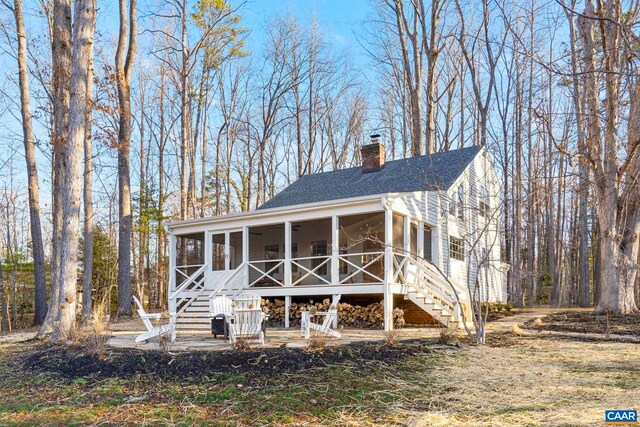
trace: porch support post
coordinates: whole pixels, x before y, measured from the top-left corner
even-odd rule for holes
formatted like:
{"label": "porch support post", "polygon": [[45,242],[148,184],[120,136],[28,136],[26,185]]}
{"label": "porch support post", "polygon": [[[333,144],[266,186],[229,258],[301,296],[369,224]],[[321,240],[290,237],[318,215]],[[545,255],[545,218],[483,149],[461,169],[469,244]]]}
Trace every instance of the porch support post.
{"label": "porch support post", "polygon": [[393,278],[393,252],[392,248],[393,240],[393,212],[389,209],[385,209],[385,222],[384,226],[385,230],[384,238],[385,246],[384,271],[384,330],[387,331],[393,330],[393,295],[390,289]]}
{"label": "porch support post", "polygon": [[242,260],[245,264],[244,268],[246,272],[244,274],[245,278],[244,288],[248,287],[250,282],[249,281],[249,264],[248,266],[249,258],[249,226],[243,226],[242,231]]}
{"label": "porch support post", "polygon": [[169,239],[169,281],[168,288],[169,292],[167,293],[168,297],[168,307],[170,313],[175,313],[176,310],[175,305],[175,298],[172,298],[174,292],[176,288],[176,274],[175,270],[176,266],[177,246],[177,239],[174,234],[170,234]]}
{"label": "porch support post", "polygon": [[416,247],[417,256],[421,259],[425,258],[424,257],[424,222],[420,221],[419,220],[417,227],[417,249]]}
{"label": "porch support post", "polygon": [[285,303],[284,320],[284,324],[285,328],[289,328],[290,326],[290,314],[291,296],[285,296]]}
{"label": "porch support post", "polygon": [[334,215],[332,217],[332,229],[331,227],[332,234],[331,257],[331,285],[336,286],[340,283],[339,270],[339,220],[338,216]]}
{"label": "porch support post", "polygon": [[291,256],[291,222],[287,220],[284,224],[285,233],[284,252],[284,286],[292,286],[292,279]]}
{"label": "porch support post", "polygon": [[433,264],[437,266],[442,269],[444,266],[440,264],[440,254],[442,250],[442,243],[441,239],[442,239],[440,231],[440,225],[435,227],[431,228],[431,242],[425,243],[431,245],[431,255]]}

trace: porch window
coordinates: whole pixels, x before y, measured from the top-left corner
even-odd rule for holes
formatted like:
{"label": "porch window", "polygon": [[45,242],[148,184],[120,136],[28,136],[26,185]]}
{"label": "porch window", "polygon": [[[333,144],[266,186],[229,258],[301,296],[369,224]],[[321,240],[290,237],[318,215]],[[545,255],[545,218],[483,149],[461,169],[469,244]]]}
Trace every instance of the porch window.
{"label": "porch window", "polygon": [[211,267],[213,271],[220,271],[225,270],[225,234],[213,234],[212,237],[212,260]]}
{"label": "porch window", "polygon": [[[280,260],[279,249],[279,244],[273,245],[265,245],[265,260]],[[277,266],[279,262],[265,262],[265,272],[269,272],[269,271]],[[272,275],[279,272],[279,268],[268,274]]]}
{"label": "porch window", "polygon": [[[312,241],[311,244],[312,253],[312,257],[327,257],[327,243],[326,239],[321,241]],[[325,263],[322,266],[319,265],[326,261],[322,258],[313,258],[311,261],[312,269],[313,271],[316,267],[321,266],[315,271],[316,275],[327,275],[327,263]]]}
{"label": "porch window", "polygon": [[465,258],[464,241],[465,240],[451,236],[449,237],[450,251],[450,258],[458,260],[463,262]]}

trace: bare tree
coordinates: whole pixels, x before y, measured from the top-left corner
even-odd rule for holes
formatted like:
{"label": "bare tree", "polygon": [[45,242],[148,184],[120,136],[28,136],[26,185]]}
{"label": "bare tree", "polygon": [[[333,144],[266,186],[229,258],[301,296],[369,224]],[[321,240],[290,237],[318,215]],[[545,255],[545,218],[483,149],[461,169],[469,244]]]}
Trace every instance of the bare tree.
{"label": "bare tree", "polygon": [[120,28],[115,58],[116,66],[116,79],[118,91],[119,119],[118,146],[119,229],[118,240],[119,244],[118,255],[118,287],[117,316],[131,316],[131,239],[132,227],[130,173],[131,115],[131,101],[130,97],[131,79],[137,41],[137,0],[129,0],[128,19],[127,16],[126,0],[119,0]]}
{"label": "bare tree", "polygon": [[39,325],[44,322],[47,311],[44,253],[40,212],[40,194],[35,149],[36,143],[34,135],[31,112],[27,57],[27,39],[21,0],[14,0],[13,9],[6,0],[1,1],[7,8],[12,9],[15,18],[18,49],[17,53],[20,95],[23,139],[28,180],[29,205],[31,237],[33,250],[35,295],[34,296],[34,314],[33,325]]}
{"label": "bare tree", "polygon": [[[588,121],[585,152],[595,180],[594,190],[597,203],[597,213],[600,233],[602,265],[601,270],[601,288],[596,311],[623,314],[638,311],[635,300],[635,288],[638,271],[638,261],[640,226],[640,204],[638,180],[640,176],[640,132],[634,116],[630,115],[625,157],[620,159],[621,144],[618,128],[621,110],[621,84],[630,41],[627,32],[637,17],[638,9],[623,12],[620,0],[601,2],[596,11],[591,0],[587,0],[584,11],[578,18],[578,27],[582,43],[583,59],[585,71],[588,75],[584,82],[585,98],[585,115]],[[639,113],[640,89],[636,80],[631,78],[629,91],[630,113]],[[605,101],[602,106],[604,117],[600,120],[599,95],[599,85],[597,76],[601,76],[604,84]],[[595,60],[596,53],[601,55],[600,61]],[[602,69],[596,65],[601,61]]]}
{"label": "bare tree", "polygon": [[66,172],[65,149],[69,126],[70,90],[72,63],[72,45],[71,0],[53,0],[53,10],[45,8],[45,12],[53,14],[48,20],[52,27],[50,31],[52,39],[51,43],[52,69],[56,71],[52,75],[52,126],[51,139],[53,148],[52,163],[52,243],[50,267],[51,273],[51,289],[49,307],[45,321],[39,331],[39,335],[51,333],[58,310],[51,307],[59,307],[58,275],[60,270],[60,240],[63,222],[61,202],[62,192]]}
{"label": "bare tree", "polygon": [[93,65],[93,57],[90,57],[87,79],[87,105],[85,122],[84,155],[84,177],[83,196],[84,218],[83,251],[83,293],[81,321],[85,322],[91,318],[93,310],[92,301],[92,290],[94,247],[94,218],[93,195],[93,154],[92,131],[93,87],[93,80],[94,76]]}
{"label": "bare tree", "polygon": [[52,310],[56,313],[50,338],[54,340],[67,340],[75,328],[77,299],[76,293],[79,218],[80,214],[82,173],[82,156],[85,137],[87,100],[87,81],[90,65],[90,59],[93,53],[93,38],[95,29],[96,7],[96,0],[76,0],[74,11],[74,30],[72,40],[72,67],[69,112],[69,133],[64,147],[65,165],[65,175],[60,197],[63,222],[59,242],[59,271],[53,292],[58,292],[58,306],[52,306]]}

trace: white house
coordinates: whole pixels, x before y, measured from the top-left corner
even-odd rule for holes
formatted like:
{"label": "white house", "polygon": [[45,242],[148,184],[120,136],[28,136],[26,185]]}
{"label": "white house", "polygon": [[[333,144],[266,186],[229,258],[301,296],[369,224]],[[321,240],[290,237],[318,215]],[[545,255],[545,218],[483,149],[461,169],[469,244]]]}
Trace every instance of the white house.
{"label": "white house", "polygon": [[384,329],[392,329],[394,296],[410,301],[447,326],[460,326],[463,311],[469,320],[470,294],[482,300],[504,301],[506,297],[501,270],[498,224],[498,179],[485,147],[472,147],[424,156],[385,162],[385,147],[374,134],[371,144],[362,147],[362,166],[303,176],[255,211],[166,223],[170,238],[169,308],[177,317],[178,325],[208,327],[209,300],[218,295],[232,295],[250,291],[264,297],[285,299],[285,326],[289,326],[288,309],[292,299],[376,297],[384,301]]}

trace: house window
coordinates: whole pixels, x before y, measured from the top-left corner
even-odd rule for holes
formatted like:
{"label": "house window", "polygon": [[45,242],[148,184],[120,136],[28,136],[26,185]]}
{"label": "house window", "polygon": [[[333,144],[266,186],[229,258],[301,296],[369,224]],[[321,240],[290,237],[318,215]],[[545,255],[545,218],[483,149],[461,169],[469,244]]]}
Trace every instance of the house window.
{"label": "house window", "polygon": [[488,194],[485,187],[481,185],[479,193],[479,214],[484,217],[489,216],[490,207],[489,202]]}
{"label": "house window", "polygon": [[[279,244],[273,245],[265,245],[265,260],[280,260]],[[268,272],[273,269],[278,265],[278,262],[265,262],[265,272]],[[279,267],[268,274],[272,275],[278,273],[279,273]]]}
{"label": "house window", "polygon": [[[327,257],[327,243],[326,239],[321,241],[312,241],[311,244],[312,253],[312,257]],[[327,275],[327,267],[326,258],[314,258],[311,260],[312,270],[313,270],[321,264],[324,263],[323,265],[318,268],[315,272],[318,275]]]}
{"label": "house window", "polygon": [[[348,264],[344,261],[341,259],[339,262],[339,274],[343,275],[347,275],[348,273]],[[349,252],[345,249],[340,249],[339,252],[340,255],[345,255]]]}
{"label": "house window", "polygon": [[462,239],[451,236],[449,237],[450,249],[450,257],[457,260],[464,261],[464,242]]}
{"label": "house window", "polygon": [[464,190],[463,185],[460,185],[457,190],[457,199],[458,217],[459,219],[464,220]]}

